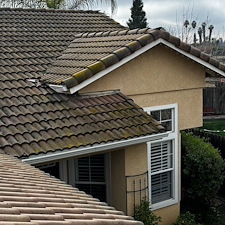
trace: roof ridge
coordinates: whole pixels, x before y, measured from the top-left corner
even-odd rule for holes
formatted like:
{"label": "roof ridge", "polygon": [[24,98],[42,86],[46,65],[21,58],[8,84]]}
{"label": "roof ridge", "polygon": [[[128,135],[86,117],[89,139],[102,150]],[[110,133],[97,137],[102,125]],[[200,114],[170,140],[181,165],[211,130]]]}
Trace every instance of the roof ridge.
{"label": "roof ridge", "polygon": [[129,30],[129,28],[121,30],[112,31],[88,33],[82,33],[75,35],[75,38],[89,38],[98,37],[115,36],[129,35],[140,34],[150,34],[155,30],[166,32],[167,31],[162,30],[162,27],[158,27],[156,28],[138,28]]}
{"label": "roof ridge", "polygon": [[45,8],[22,8],[20,7],[16,8],[4,7],[0,7],[0,11],[8,10],[11,11],[41,11],[45,12],[43,11],[50,12],[86,12],[84,13],[89,12],[96,12],[104,14],[103,12],[100,12],[100,10],[89,10],[91,9],[87,10],[73,9],[61,9]]}

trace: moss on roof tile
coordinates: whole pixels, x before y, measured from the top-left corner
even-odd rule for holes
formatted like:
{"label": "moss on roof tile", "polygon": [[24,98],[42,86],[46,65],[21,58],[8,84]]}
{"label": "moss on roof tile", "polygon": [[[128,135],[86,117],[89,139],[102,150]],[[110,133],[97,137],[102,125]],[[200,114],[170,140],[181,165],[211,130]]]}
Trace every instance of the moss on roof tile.
{"label": "moss on roof tile", "polygon": [[141,42],[135,41],[133,41],[129,43],[125,46],[129,48],[132,53],[136,51],[142,47],[143,46],[139,43]]}
{"label": "moss on roof tile", "polygon": [[92,74],[95,74],[105,69],[106,68],[103,62],[99,61],[87,67],[92,71]]}
{"label": "moss on roof tile", "polygon": [[72,75],[74,79],[75,77],[76,79],[78,83],[78,84],[83,82],[83,81],[87,79],[93,75],[92,71],[89,69],[84,69]]}
{"label": "moss on roof tile", "polygon": [[111,54],[105,57],[101,58],[101,61],[104,63],[105,67],[108,67],[118,62],[119,60],[119,59],[116,54]]}

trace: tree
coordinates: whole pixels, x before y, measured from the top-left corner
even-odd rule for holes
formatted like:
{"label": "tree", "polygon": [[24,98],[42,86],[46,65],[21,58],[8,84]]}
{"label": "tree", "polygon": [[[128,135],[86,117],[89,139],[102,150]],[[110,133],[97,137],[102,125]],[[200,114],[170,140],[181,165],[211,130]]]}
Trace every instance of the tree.
{"label": "tree", "polygon": [[206,143],[205,139],[194,136],[190,133],[182,132],[182,140],[183,162],[183,190],[185,190],[184,196],[188,197],[189,199],[193,199],[199,203],[202,202],[207,205],[211,204],[215,198],[224,180],[224,173],[225,165],[224,161],[219,153],[218,149],[215,149],[210,143]]}
{"label": "tree", "polygon": [[212,26],[211,24],[208,29],[210,30],[209,33],[209,43],[211,41],[212,31],[214,28],[213,24]]}
{"label": "tree", "polygon": [[[216,225],[221,224],[220,217],[215,207],[216,199],[220,188],[223,183],[225,175],[224,171],[225,169],[225,163],[223,159],[220,154],[219,150],[214,148],[206,139],[195,136],[191,133],[182,132],[182,139],[181,143],[182,149],[182,201],[182,210],[189,211],[197,216],[195,220],[205,225]],[[186,224],[185,222],[180,224]],[[194,224],[192,223],[186,223],[189,224]]]}
{"label": "tree", "polygon": [[10,7],[14,8],[18,7],[31,8],[45,8],[64,9],[78,9],[86,7],[88,7],[104,3],[109,4],[111,5],[111,9],[113,13],[114,12],[116,8],[117,4],[116,5],[116,0],[0,0],[0,7]]}
{"label": "tree", "polygon": [[145,11],[143,11],[143,4],[142,0],[133,0],[133,6],[131,8],[131,19],[130,17],[127,23],[130,29],[140,28],[144,28],[147,27],[147,20]]}

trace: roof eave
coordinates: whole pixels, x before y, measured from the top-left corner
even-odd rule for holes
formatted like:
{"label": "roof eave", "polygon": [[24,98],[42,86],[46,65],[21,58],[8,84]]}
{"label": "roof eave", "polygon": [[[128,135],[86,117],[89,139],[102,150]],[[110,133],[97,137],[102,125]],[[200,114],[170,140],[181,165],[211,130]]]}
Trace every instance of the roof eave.
{"label": "roof eave", "polygon": [[168,136],[168,134],[166,133],[160,133],[156,134],[153,134],[145,136],[124,140],[116,141],[108,143],[93,145],[95,146],[89,146],[77,148],[67,149],[61,150],[63,151],[52,152],[44,153],[46,154],[32,155],[26,159],[22,159],[22,161],[32,165],[39,164],[52,161],[56,161],[70,158],[75,157],[82,156],[95,153],[99,153],[101,152],[129,146],[143,143],[156,140],[160,140],[163,138]]}

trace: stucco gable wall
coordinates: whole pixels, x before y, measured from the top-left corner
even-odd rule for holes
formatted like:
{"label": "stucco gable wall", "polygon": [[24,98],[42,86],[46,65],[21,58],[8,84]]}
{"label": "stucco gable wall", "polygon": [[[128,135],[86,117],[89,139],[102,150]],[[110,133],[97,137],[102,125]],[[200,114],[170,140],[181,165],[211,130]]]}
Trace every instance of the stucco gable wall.
{"label": "stucco gable wall", "polygon": [[170,91],[184,89],[198,88],[204,86],[204,82],[205,77],[204,68],[171,49],[163,45],[161,45],[153,48],[132,60],[98,80],[81,90],[82,92],[86,92],[100,90],[120,89],[124,93],[127,95],[134,95]]}
{"label": "stucco gable wall", "polygon": [[177,103],[179,111],[179,130],[190,128],[197,127],[202,125],[202,89],[205,84],[205,72],[202,66],[185,57],[171,49],[163,45],[161,45],[153,48],[127,63],[82,89],[81,92],[86,92],[119,89],[125,94],[131,97],[136,103],[142,107],[171,104]]}

